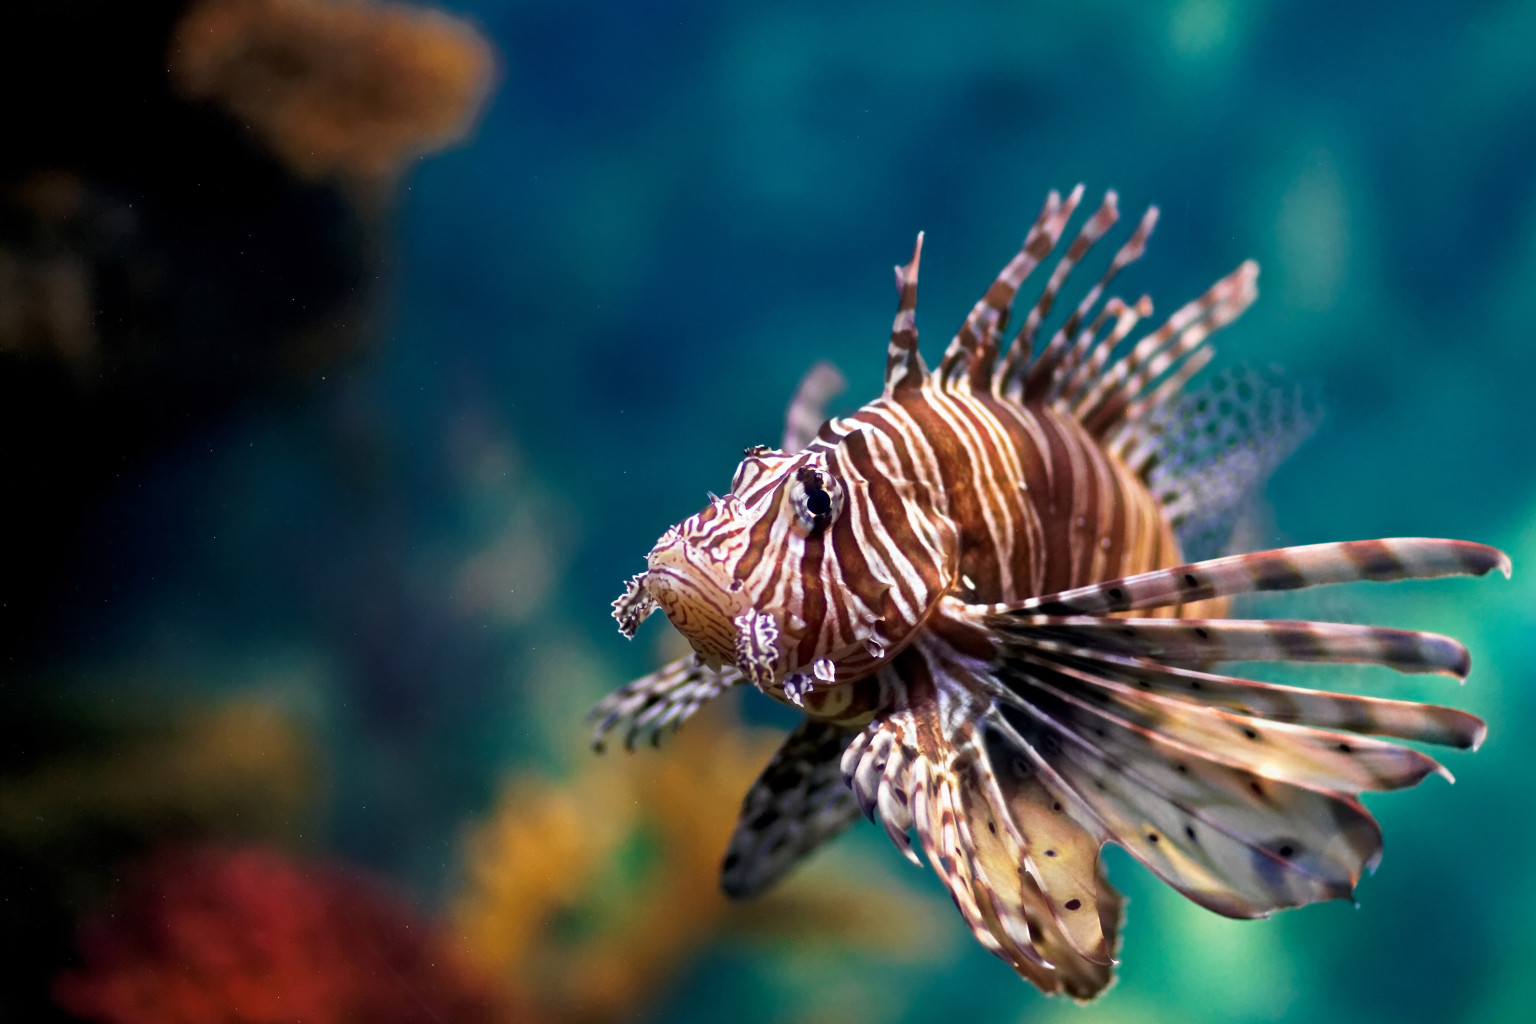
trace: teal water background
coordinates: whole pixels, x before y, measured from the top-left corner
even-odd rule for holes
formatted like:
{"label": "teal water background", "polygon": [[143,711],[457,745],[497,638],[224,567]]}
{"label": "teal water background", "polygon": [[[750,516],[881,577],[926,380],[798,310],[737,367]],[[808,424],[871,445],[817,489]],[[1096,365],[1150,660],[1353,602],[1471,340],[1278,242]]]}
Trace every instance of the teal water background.
{"label": "teal water background", "polygon": [[[1111,874],[1131,898],[1120,985],[1090,1010],[1044,1000],[970,940],[954,914],[935,923],[936,960],[884,964],[866,957],[787,968],[738,945],[706,953],[644,1018],[659,1021],[798,1021],[874,992],[862,1014],[871,1021],[1474,1021],[1523,1019],[1536,1008],[1536,796],[1532,767],[1536,536],[1532,302],[1536,279],[1536,4],[1333,3],[623,3],[450,3],[477,20],[504,55],[498,87],[476,136],[414,172],[401,196],[388,311],[376,355],[322,381],[312,401],[246,414],[184,441],[124,482],[97,513],[74,600],[61,613],[79,675],[110,677],[126,664],[166,689],[273,691],[309,706],[325,737],[332,771],[325,845],[410,887],[429,905],[452,885],[455,844],[508,768],[587,756],[550,745],[546,726],[652,664],[659,624],[628,645],[614,632],[607,607],[662,529],[723,489],[743,445],[776,441],[787,395],[814,358],[832,358],[849,376],[854,403],[877,389],[894,298],[890,270],[927,231],[918,320],[935,354],[1023,235],[1048,188],[1118,188],[1127,221],[1154,201],[1164,212],[1147,258],[1121,278],[1121,294],[1151,293],[1165,314],[1250,255],[1262,265],[1260,302],[1219,339],[1219,364],[1275,364],[1323,389],[1329,418],[1271,483],[1265,544],[1414,534],[1495,542],[1514,557],[1515,577],[1291,596],[1263,610],[1443,630],[1474,652],[1468,684],[1337,671],[1330,684],[1457,703],[1490,721],[1483,751],[1445,756],[1459,782],[1368,799],[1387,831],[1386,858],[1359,898],[1254,923],[1225,921],[1188,904],[1118,853]],[[897,864],[867,827],[854,841]]]}

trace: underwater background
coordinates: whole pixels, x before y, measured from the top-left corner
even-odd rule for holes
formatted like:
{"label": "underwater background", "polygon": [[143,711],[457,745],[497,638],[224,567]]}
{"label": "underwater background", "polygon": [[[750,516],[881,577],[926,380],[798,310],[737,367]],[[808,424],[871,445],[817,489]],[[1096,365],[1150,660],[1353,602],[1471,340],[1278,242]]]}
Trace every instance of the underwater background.
{"label": "underwater background", "polygon": [[[1536,1011],[1536,771],[1536,450],[1530,382],[1536,372],[1536,3],[1115,2],[785,3],[449,2],[432,8],[319,0],[20,0],[0,37],[0,78],[10,99],[0,163],[0,606],[0,1021],[840,1021],[1438,1021],[1524,1019]],[[1150,202],[1164,211],[1148,255],[1119,284],[1170,311],[1251,255],[1262,265],[1260,302],[1217,340],[1219,365],[1277,366],[1322,394],[1327,419],[1272,480],[1245,547],[1402,535],[1464,537],[1507,549],[1515,577],[1341,588],[1250,602],[1241,612],[1373,622],[1451,633],[1473,651],[1467,685],[1340,668],[1306,674],[1326,687],[1451,703],[1489,720],[1482,751],[1443,757],[1459,782],[1367,799],[1387,833],[1385,859],[1358,899],[1237,923],[1194,907],[1115,850],[1110,875],[1130,898],[1119,985],[1089,1009],[1043,998],[969,938],[932,872],[912,870],[874,829],[859,826],[763,902],[727,907],[714,877],[740,799],[787,721],[754,693],[700,715],[660,752],[590,754],[582,715],[601,695],[678,651],[660,621],[626,644],[608,609],[661,530],[725,489],[743,446],[776,442],[795,381],[819,357],[844,369],[854,405],[878,389],[894,300],[890,269],[926,230],[919,322],[933,357],[1019,242],[1049,188],[1118,188],[1128,221]]]}

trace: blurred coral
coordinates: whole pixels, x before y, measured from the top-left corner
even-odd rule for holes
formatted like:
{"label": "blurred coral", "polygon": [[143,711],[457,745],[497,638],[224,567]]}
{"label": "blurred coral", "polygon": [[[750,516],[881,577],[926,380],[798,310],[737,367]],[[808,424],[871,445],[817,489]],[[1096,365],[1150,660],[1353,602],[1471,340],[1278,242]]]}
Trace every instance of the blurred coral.
{"label": "blurred coral", "polygon": [[386,1024],[503,1022],[515,1019],[505,995],[461,964],[429,923],[379,886],[334,868],[300,865],[270,850],[207,848],[162,851],[131,878],[113,905],[81,927],[80,945],[85,965],[56,979],[55,997],[67,1011],[101,1024],[357,1024]]}
{"label": "blurred coral", "polygon": [[93,303],[92,268],[82,253],[64,237],[69,224],[78,217],[86,201],[84,184],[75,175],[59,172],[43,172],[15,185],[3,199],[19,215],[32,223],[31,245],[0,244],[0,351],[18,353],[49,352],[78,371],[89,368],[95,361],[97,341],[92,315]]}
{"label": "blurred coral", "polygon": [[931,907],[898,880],[860,862],[856,874],[818,859],[766,898],[742,906],[729,903],[718,888],[719,863],[744,793],[780,740],[773,731],[745,728],[735,718],[728,698],[700,713],[660,755],[593,757],[575,778],[561,784],[517,778],[508,784],[491,818],[468,837],[465,887],[453,907],[454,923],[466,950],[483,968],[507,978],[545,1018],[574,1022],[610,1021],[632,1017],[652,1000],[704,946],[722,936],[842,943],[891,955],[932,955],[936,945],[925,938]]}
{"label": "blurred coral", "polygon": [[0,839],[8,848],[48,855],[56,864],[71,849],[83,846],[83,836],[107,834],[145,843],[163,836],[279,839],[299,834],[313,812],[317,772],[316,753],[296,721],[278,709],[256,700],[240,700],[213,707],[169,714],[153,725],[118,725],[104,747],[57,756],[25,773],[0,775]]}
{"label": "blurred coral", "polygon": [[361,181],[388,179],[408,160],[466,136],[489,90],[494,60],[488,42],[468,23],[435,11],[399,4],[348,0],[205,0],[188,10],[174,32],[170,54],[172,80],[186,97],[214,102],[257,133],[297,176],[312,179],[334,176]]}

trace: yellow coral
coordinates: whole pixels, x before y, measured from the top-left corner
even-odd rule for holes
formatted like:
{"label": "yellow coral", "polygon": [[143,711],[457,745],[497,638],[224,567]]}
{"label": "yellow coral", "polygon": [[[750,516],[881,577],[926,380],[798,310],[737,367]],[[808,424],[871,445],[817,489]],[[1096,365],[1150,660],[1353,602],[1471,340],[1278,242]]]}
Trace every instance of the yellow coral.
{"label": "yellow coral", "polygon": [[703,711],[662,751],[591,758],[576,777],[564,783],[513,780],[491,816],[467,838],[466,882],[452,913],[466,953],[484,968],[512,981],[522,1000],[549,1018],[575,1022],[619,1020],[652,1000],[697,950],[720,935],[784,935],[848,941],[887,952],[935,948],[917,940],[939,909],[881,873],[851,872],[819,862],[765,898],[746,905],[731,905],[718,888],[719,864],[743,797],[781,738],[771,731],[742,727],[728,698]]}

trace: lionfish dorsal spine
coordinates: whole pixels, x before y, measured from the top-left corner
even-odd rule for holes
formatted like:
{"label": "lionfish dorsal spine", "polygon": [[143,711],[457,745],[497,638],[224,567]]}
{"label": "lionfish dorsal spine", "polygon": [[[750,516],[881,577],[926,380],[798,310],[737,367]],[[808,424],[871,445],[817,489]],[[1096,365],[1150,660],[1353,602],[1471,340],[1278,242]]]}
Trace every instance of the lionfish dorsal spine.
{"label": "lionfish dorsal spine", "polygon": [[[1021,334],[1018,347],[1025,358],[1017,364],[1017,373],[1024,375],[1027,400],[1039,397],[1027,389],[1037,381],[1048,380],[1064,345],[1059,339],[1063,333],[1074,333],[1082,312],[1096,302],[1099,289],[1092,289],[1057,334],[1056,338],[1034,362],[1031,370],[1025,375],[1025,367],[1041,324],[1051,312],[1064,284],[1091,248],[1119,220],[1118,195],[1114,190],[1108,190],[1095,211],[1081,226],[1066,251],[1059,257],[1035,306],[1026,320],[1027,337]],[[1002,385],[1006,388],[1009,379],[1005,377]]]}
{"label": "lionfish dorsal spine", "polygon": [[[1055,293],[1049,284],[1026,315],[1024,323],[993,370],[992,389],[1000,394],[1005,388],[1007,381],[1020,373],[1029,364],[1034,338],[1044,317],[1049,314]],[[1054,210],[1051,217],[1045,224],[1041,244],[1043,250],[1036,265],[1054,249],[1083,196],[1086,188],[1080,183]],[[1052,281],[1057,277],[1053,272]]]}
{"label": "lionfish dorsal spine", "polygon": [[[1058,330],[1030,370],[1024,385],[1025,398],[1049,398],[1061,388],[1091,347],[1092,341],[1112,313],[1111,307],[1123,308],[1123,303],[1112,299],[1085,331],[1080,326],[1118,273],[1145,253],[1146,245],[1159,217],[1158,207],[1148,208],[1130,237],[1116,252],[1105,272]],[[1113,222],[1111,219],[1089,241],[1096,241]],[[1084,226],[1085,236],[1095,225],[1098,214]]]}
{"label": "lionfish dorsal spine", "polygon": [[[1193,374],[1186,362],[1193,359],[1196,371],[1215,351],[1204,343],[1211,333],[1235,319],[1257,296],[1258,264],[1250,259],[1211,286],[1204,294],[1174,312],[1163,325],[1137,342],[1128,353],[1109,366],[1070,411],[1093,437],[1104,438],[1120,425],[1133,422],[1152,405],[1138,400],[1169,371],[1176,371],[1172,379],[1181,383]],[[1174,392],[1164,389],[1155,394],[1165,398]]]}
{"label": "lionfish dorsal spine", "polygon": [[976,303],[942,358],[937,376],[944,386],[953,386],[968,366],[971,384],[984,390],[997,356],[997,339],[1006,328],[1012,304],[1019,286],[1052,251],[1066,222],[1059,193],[1053,189],[1048,195],[1020,250],[999,273],[982,298]]}
{"label": "lionfish dorsal spine", "polygon": [[889,342],[885,376],[884,394],[888,399],[899,391],[921,388],[929,379],[929,374],[918,348],[919,339],[915,318],[919,271],[924,234],[920,231],[917,236],[911,260],[905,265],[895,267],[895,276],[898,293],[898,305]]}

